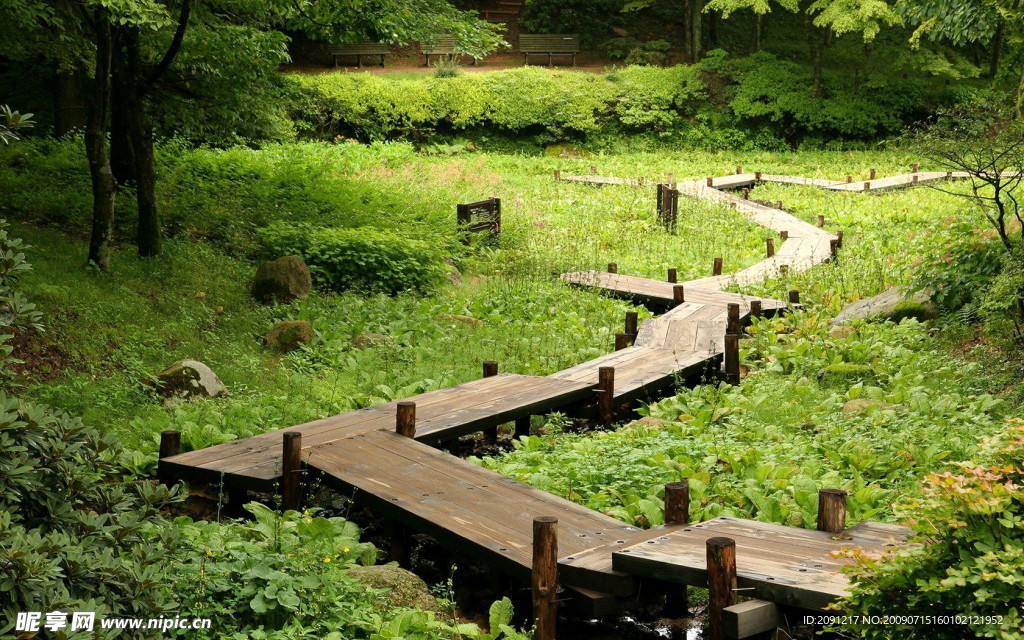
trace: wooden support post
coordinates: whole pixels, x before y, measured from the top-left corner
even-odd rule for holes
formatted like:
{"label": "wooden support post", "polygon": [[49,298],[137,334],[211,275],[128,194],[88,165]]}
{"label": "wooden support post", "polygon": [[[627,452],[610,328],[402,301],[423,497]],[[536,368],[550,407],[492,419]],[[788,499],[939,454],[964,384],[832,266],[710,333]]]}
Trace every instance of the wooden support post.
{"label": "wooden support post", "polygon": [[866,181],[863,186],[863,191],[867,192],[870,191],[871,187],[871,183],[870,181]]}
{"label": "wooden support post", "polygon": [[709,593],[708,614],[708,631],[707,640],[725,640],[723,621],[723,609],[735,604],[736,576],[736,566],[735,543],[733,539],[722,537],[713,537],[706,541],[707,580]]}
{"label": "wooden support post", "polygon": [[836,238],[838,243],[838,247],[842,249],[843,243],[843,232],[844,231],[840,230],[836,232]]}
{"label": "wooden support post", "polygon": [[678,306],[685,303],[685,290],[684,285],[676,284],[673,288],[673,306]]}
{"label": "wooden support post", "polygon": [[831,239],[829,243],[830,247],[830,254],[832,259],[834,260],[837,258],[838,250],[838,239]]}
{"label": "wooden support post", "polygon": [[401,401],[397,403],[396,420],[396,432],[400,435],[411,438],[415,438],[416,424],[416,403],[411,401]]}
{"label": "wooden support post", "polygon": [[162,459],[180,454],[180,444],[181,436],[180,432],[172,430],[166,430],[161,432],[158,458]]}
{"label": "wooden support post", "polygon": [[597,405],[599,418],[605,425],[609,427],[613,425],[615,416],[614,409],[614,377],[615,371],[614,367],[600,367],[598,372],[597,399]]}
{"label": "wooden support post", "polygon": [[301,472],[301,433],[296,431],[288,431],[283,433],[283,450],[281,471],[282,475],[281,486],[281,500],[282,510],[298,510],[300,506],[302,477]]}
{"label": "wooden support post", "polygon": [[817,530],[836,534],[841,533],[845,528],[845,524],[847,501],[847,491],[832,489],[820,489],[818,495],[818,505]]}
{"label": "wooden support post", "polygon": [[678,279],[677,278],[677,268],[671,268],[667,270],[667,282],[672,283],[677,283]]}
{"label": "wooden support post", "polygon": [[615,337],[615,351],[623,350],[630,346],[630,342],[631,338],[630,334],[624,333],[617,333]]}
{"label": "wooden support post", "polygon": [[779,232],[781,240],[788,240],[789,236],[789,231],[787,230],[783,230]]}
{"label": "wooden support post", "polygon": [[743,188],[741,192],[743,200],[748,200],[749,198],[749,188]]}
{"label": "wooden support post", "polygon": [[750,312],[750,316],[755,317],[760,317],[762,313],[762,304],[761,300],[751,300],[749,304]]}
{"label": "wooden support post", "polygon": [[759,183],[762,179],[762,172],[758,171],[756,172],[755,173],[755,181]]}
{"label": "wooden support post", "polygon": [[561,180],[561,173],[559,169],[555,169],[554,172],[554,178],[556,181]]}
{"label": "wooden support post", "polygon": [[[172,430],[166,430],[161,432],[158,459],[161,460],[165,458],[180,454],[180,441],[181,439],[180,432]],[[158,464],[158,477],[159,481],[165,484],[172,484],[173,478],[164,474],[160,474]]]}
{"label": "wooden support post", "polygon": [[591,165],[590,167],[590,171],[592,175],[597,175],[597,169],[596,165]]}
{"label": "wooden support post", "polygon": [[535,628],[533,640],[555,640],[557,617],[557,588],[558,584],[557,567],[558,552],[557,547],[558,518],[547,516],[534,518],[533,525],[532,594]]}
{"label": "wooden support post", "polygon": [[607,271],[614,274],[619,272],[618,271],[617,263],[608,263],[607,267]]}
{"label": "wooden support post", "polygon": [[624,332],[634,337],[638,334],[638,312],[626,312],[624,324]]}
{"label": "wooden support post", "polygon": [[521,437],[530,435],[531,419],[528,415],[527,417],[520,418],[515,421],[515,436],[517,439]]}
{"label": "wooden support post", "polygon": [[409,540],[410,538],[408,530],[406,526],[392,520],[387,527],[390,539],[389,552],[388,560],[396,562],[402,567],[408,569],[410,568]]}
{"label": "wooden support post", "polygon": [[919,177],[917,174],[913,174],[915,175],[912,175],[912,183],[917,183],[919,179]]}
{"label": "wooden support post", "polygon": [[777,201],[776,206],[775,208],[781,210],[783,209],[783,201],[779,200],[781,201]]}
{"label": "wooden support post", "polygon": [[737,303],[729,303],[727,306],[727,333],[739,335],[741,331],[740,318],[740,305]]}
{"label": "wooden support post", "polygon": [[709,187],[713,187],[713,178],[711,177],[707,177],[706,180],[706,186]]}
{"label": "wooden support post", "polygon": [[799,291],[795,290],[790,290],[788,293],[788,297],[790,304],[800,304],[800,296]]}
{"label": "wooden support post", "polygon": [[723,260],[720,256],[713,259],[713,275],[718,276],[722,275],[723,265]]}
{"label": "wooden support post", "polygon": [[823,215],[819,214],[817,217],[816,226],[819,228],[823,228],[825,224],[825,218]]}
{"label": "wooden support post", "polygon": [[846,182],[848,183],[852,183],[853,179],[852,175],[847,175],[846,178]]}
{"label": "wooden support post", "polygon": [[498,363],[495,361],[484,361],[482,364],[482,377],[486,378],[496,376],[498,373]]}
{"label": "wooden support post", "polygon": [[912,163],[911,168],[911,172],[914,174],[918,173],[919,169],[919,164],[917,163]]}
{"label": "wooden support post", "polygon": [[775,254],[774,240],[771,238],[766,238],[766,254],[767,258],[772,258]]}
{"label": "wooden support post", "polygon": [[742,174],[742,166],[736,166],[735,171],[736,174],[738,175]]}
{"label": "wooden support post", "polygon": [[739,335],[726,333],[724,341],[724,364],[726,383],[732,385],[738,385],[740,381],[739,356]]}
{"label": "wooden support post", "polygon": [[665,524],[669,524],[684,525],[689,524],[689,516],[690,498],[688,481],[682,481],[665,484],[664,512],[665,516],[664,518]]}
{"label": "wooden support post", "polygon": [[876,177],[876,170],[875,168],[871,168],[869,172],[869,180],[874,180]]}
{"label": "wooden support post", "polygon": [[946,178],[948,179],[952,178],[952,171],[947,171],[946,174]]}

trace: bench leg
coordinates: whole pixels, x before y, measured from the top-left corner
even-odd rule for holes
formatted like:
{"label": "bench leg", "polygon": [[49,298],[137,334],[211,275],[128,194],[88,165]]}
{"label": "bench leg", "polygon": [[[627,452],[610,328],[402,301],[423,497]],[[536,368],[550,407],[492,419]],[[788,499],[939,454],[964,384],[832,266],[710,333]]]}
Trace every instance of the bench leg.
{"label": "bench leg", "polygon": [[425,54],[424,53],[426,62],[425,61],[425,66],[429,68],[430,64],[429,54]]}
{"label": "bench leg", "polygon": [[550,53],[548,54],[549,60],[548,67],[550,68],[553,66],[552,61],[552,54]]}
{"label": "bench leg", "polygon": [[357,54],[357,68],[362,68],[361,54]]}
{"label": "bench leg", "polygon": [[576,65],[576,54],[574,52],[572,61],[572,65],[575,69]]}
{"label": "bench leg", "polygon": [[385,65],[385,55],[387,54],[381,54],[380,57],[380,66],[383,68]]}

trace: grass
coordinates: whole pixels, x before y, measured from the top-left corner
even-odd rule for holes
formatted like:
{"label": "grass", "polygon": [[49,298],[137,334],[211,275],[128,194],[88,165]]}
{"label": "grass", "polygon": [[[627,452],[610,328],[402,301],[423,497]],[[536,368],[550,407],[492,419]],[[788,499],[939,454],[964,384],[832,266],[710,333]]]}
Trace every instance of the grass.
{"label": "grass", "polygon": [[[659,278],[672,266],[683,280],[708,275],[713,257],[722,256],[729,272],[759,261],[767,232],[722,207],[682,201],[678,234],[668,235],[654,221],[653,187],[598,187],[553,181],[552,170],[585,174],[593,163],[601,174],[650,178],[672,173],[679,179],[730,173],[736,168],[836,178],[875,166],[881,175],[903,171],[912,159],[899,153],[678,153],[627,152],[573,159],[476,152],[424,157],[405,144],[278,145],[262,150],[186,150],[168,144],[161,149],[160,199],[173,236],[162,260],[142,260],[125,247],[116,252],[114,273],[105,275],[83,268],[85,248],[81,238],[88,205],[83,185],[86,177],[76,143],[40,142],[0,151],[0,213],[24,223],[16,230],[36,247],[29,255],[36,268],[25,284],[47,316],[48,330],[39,343],[27,383],[29,396],[83,416],[87,422],[118,434],[138,453],[140,471],[150,466],[158,433],[167,427],[182,430],[186,447],[201,447],[477,378],[481,360],[498,360],[503,371],[544,375],[608,352],[628,304],[564,286],[553,274],[618,262],[620,272]],[[422,238],[451,249],[462,272],[461,282],[426,296],[365,296],[355,292],[318,291],[307,301],[269,308],[257,305],[248,294],[260,226],[274,220],[330,226],[372,226]],[[950,221],[961,213],[958,201],[926,188],[881,195],[836,194],[805,187],[765,185],[754,190],[751,197],[780,201],[808,221],[823,212],[831,229],[844,228],[847,241],[840,262],[753,288],[759,293],[781,298],[789,288],[801,289],[804,301],[829,313],[847,302],[908,281],[917,255],[951,241]],[[231,392],[230,398],[164,407],[146,385],[159,370],[182,358],[202,359],[218,373]],[[500,243],[459,249],[453,224],[454,204],[494,196],[503,200],[503,231]],[[314,342],[296,355],[276,356],[262,346],[261,338],[277,320],[308,319],[318,331]],[[388,339],[366,350],[353,347],[353,338],[365,333],[383,334]],[[121,236],[130,235],[130,205],[122,216]],[[66,187],[52,199],[52,179]],[[480,321],[472,326],[450,316],[466,316]]]}

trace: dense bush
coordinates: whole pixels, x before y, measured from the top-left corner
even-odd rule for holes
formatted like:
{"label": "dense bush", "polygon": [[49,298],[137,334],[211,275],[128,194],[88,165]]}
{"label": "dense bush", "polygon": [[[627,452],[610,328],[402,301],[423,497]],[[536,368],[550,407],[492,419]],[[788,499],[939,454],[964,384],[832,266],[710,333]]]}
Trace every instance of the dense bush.
{"label": "dense bush", "polygon": [[908,615],[961,617],[965,622],[936,624],[855,624],[843,630],[857,637],[879,639],[897,637],[913,640],[951,640],[969,637],[982,637],[1018,640],[1024,637],[1024,621],[1020,606],[1024,580],[1024,474],[1019,466],[1024,453],[1024,425],[1015,422],[1005,432],[987,442],[974,461],[959,463],[954,470],[928,475],[923,496],[902,505],[922,544],[899,549],[883,559],[862,557],[852,572],[852,595],[840,605],[850,613],[865,616]]}
{"label": "dense bush", "polygon": [[302,225],[273,224],[261,232],[265,255],[272,257],[287,255],[299,255],[305,260],[318,283],[336,291],[354,289],[367,292],[397,293],[404,291],[428,291],[442,281],[445,271],[442,252],[436,247],[421,240],[401,236],[389,231],[363,227],[354,229],[320,228]]}
{"label": "dense bush", "polygon": [[533,67],[479,74],[464,74],[453,78],[397,79],[367,74],[298,75],[291,77],[298,87],[293,113],[308,133],[321,136],[352,135],[373,139],[454,131],[483,127],[523,134],[543,133],[555,138],[593,134],[607,126],[620,124],[639,130],[658,130],[681,123],[681,115],[692,115],[703,86],[695,69],[686,67],[667,69],[629,67],[608,76],[554,71]]}

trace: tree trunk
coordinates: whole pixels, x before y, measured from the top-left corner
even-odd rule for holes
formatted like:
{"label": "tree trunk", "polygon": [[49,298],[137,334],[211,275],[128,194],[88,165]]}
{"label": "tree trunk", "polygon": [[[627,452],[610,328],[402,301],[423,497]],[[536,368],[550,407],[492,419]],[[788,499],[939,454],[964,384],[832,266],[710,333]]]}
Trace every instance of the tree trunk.
{"label": "tree trunk", "polygon": [[682,27],[683,37],[682,47],[684,54],[685,62],[690,63],[696,62],[692,57],[692,5],[699,0],[684,0],[683,7],[683,23]]}
{"label": "tree trunk", "polygon": [[693,63],[699,62],[702,56],[702,36],[703,0],[691,0],[691,27],[692,31],[691,40],[691,58]]}
{"label": "tree trunk", "polygon": [[85,138],[85,144],[92,182],[93,200],[93,216],[88,261],[105,271],[110,269],[110,246],[114,214],[114,200],[116,185],[110,164],[106,140],[106,128],[109,112],[111,92],[111,66],[113,47],[112,29],[104,11],[97,11],[94,16],[97,42],[94,84],[89,106]]}
{"label": "tree trunk", "polygon": [[828,30],[825,28],[812,27],[812,47],[813,69],[812,97],[819,97],[821,94],[821,88],[823,68],[823,61],[825,48],[828,41]]}
{"label": "tree trunk", "polygon": [[1022,116],[1022,110],[1024,110],[1024,91],[1024,66],[1022,66],[1021,73],[1018,82],[1015,95],[1015,106],[1016,116],[1019,120]]}
{"label": "tree trunk", "polygon": [[1000,20],[995,31],[992,42],[992,48],[988,76],[994,79],[998,72],[1002,49],[1002,43],[1004,31],[1004,23]]}
{"label": "tree trunk", "polygon": [[749,46],[749,53],[752,54],[761,50],[761,38],[762,14],[755,11],[753,15],[751,34]]}
{"label": "tree trunk", "polygon": [[54,101],[55,109],[54,113],[55,133],[58,137],[63,136],[75,130],[84,128],[87,123],[87,111],[82,94],[80,80],[71,72],[58,72],[54,86]]}
{"label": "tree trunk", "polygon": [[709,43],[709,48],[714,49],[718,48],[719,44],[719,12],[715,11],[711,11],[709,14],[709,27],[708,29],[709,35],[708,39]]}
{"label": "tree trunk", "polygon": [[131,88],[128,72],[123,56],[116,56],[112,69],[113,77],[112,88],[110,134],[110,147],[111,167],[119,187],[135,182],[134,158],[131,139],[127,124],[127,110],[128,94]]}
{"label": "tree trunk", "polygon": [[126,35],[126,47],[129,87],[125,94],[124,117],[134,161],[134,170],[138,212],[137,243],[139,256],[150,257],[159,255],[162,248],[161,229],[155,191],[156,176],[152,126],[146,114],[144,96],[146,81],[137,29],[130,29]]}

